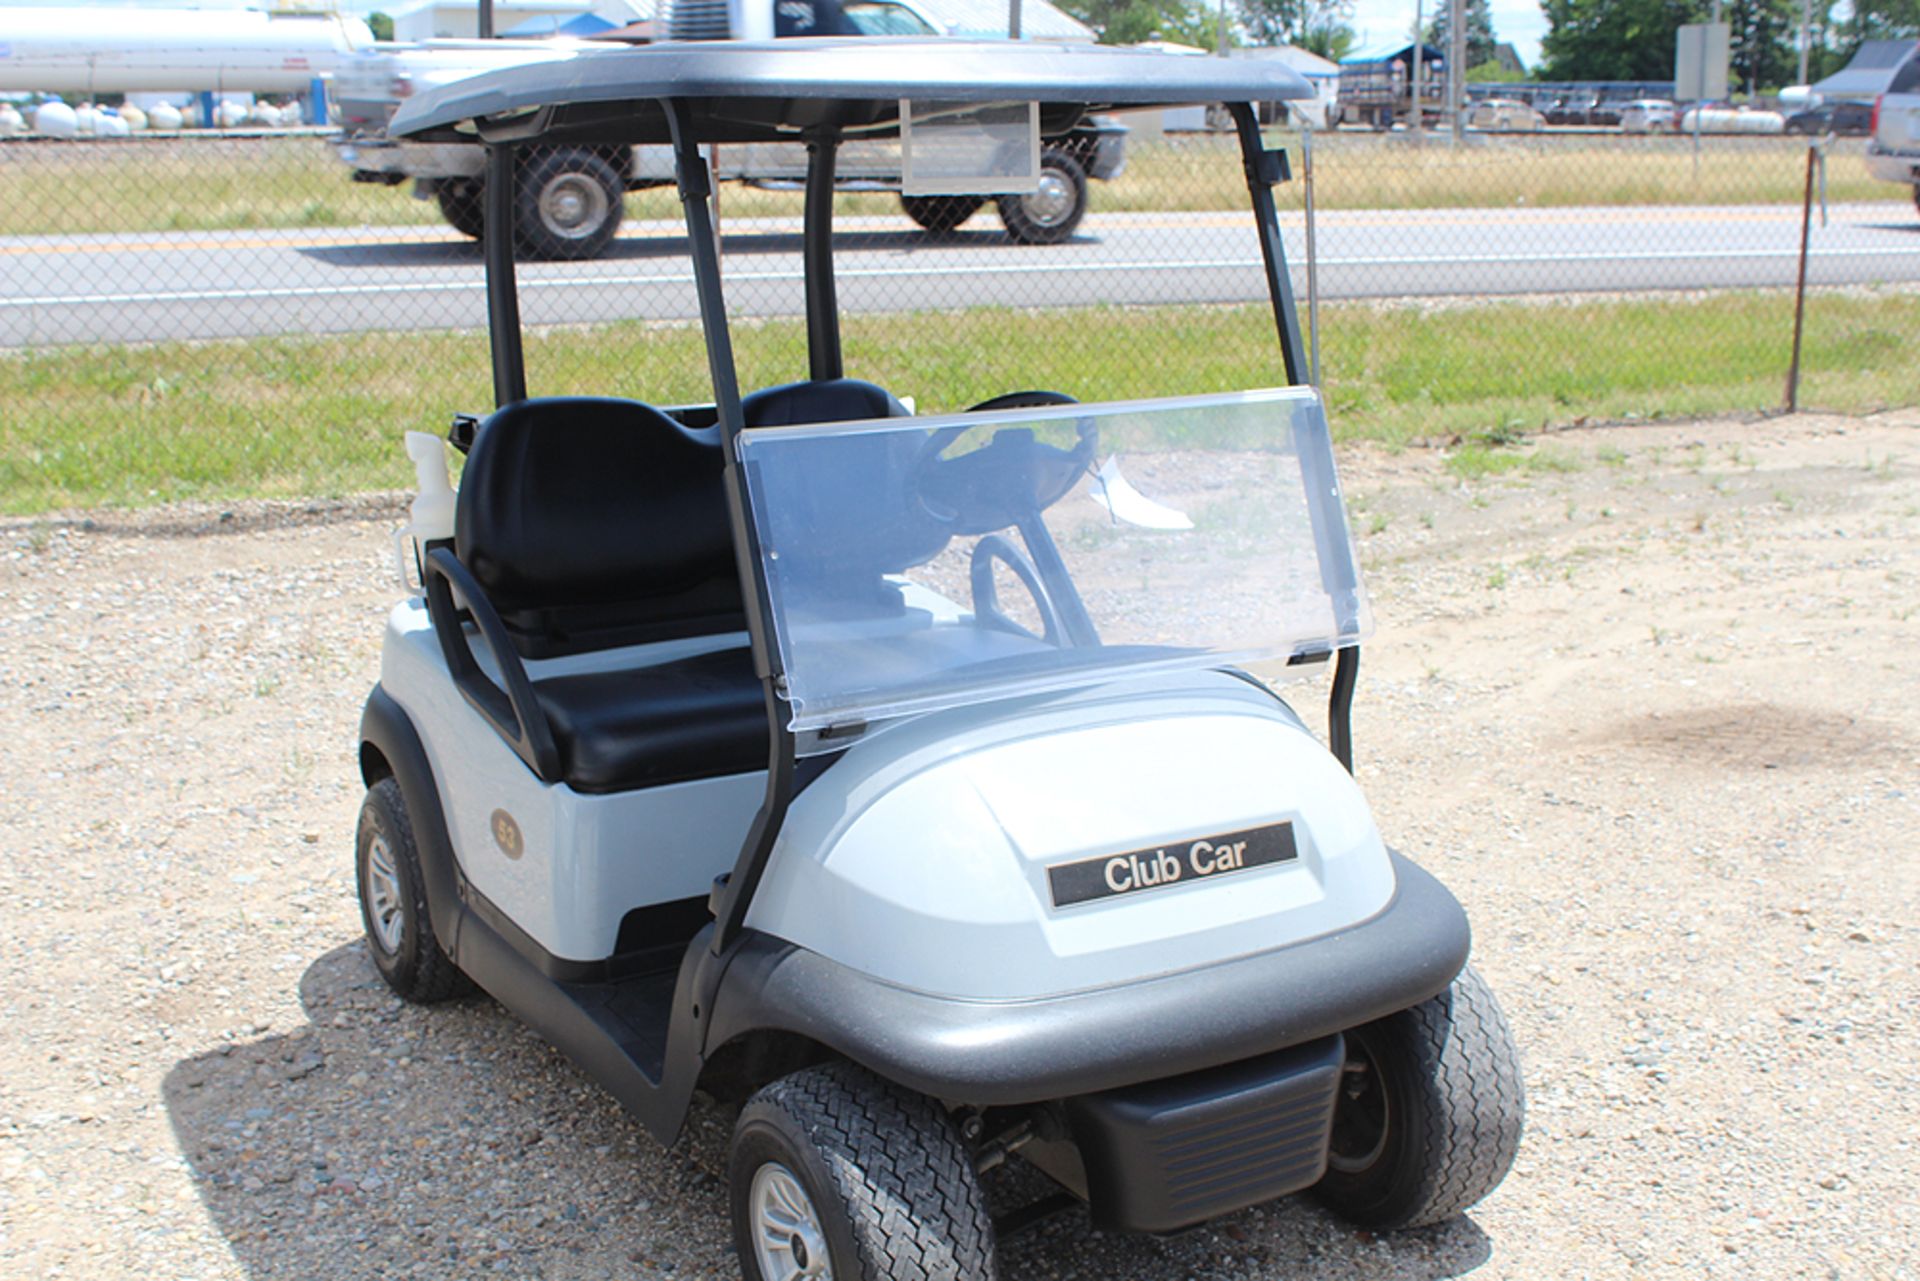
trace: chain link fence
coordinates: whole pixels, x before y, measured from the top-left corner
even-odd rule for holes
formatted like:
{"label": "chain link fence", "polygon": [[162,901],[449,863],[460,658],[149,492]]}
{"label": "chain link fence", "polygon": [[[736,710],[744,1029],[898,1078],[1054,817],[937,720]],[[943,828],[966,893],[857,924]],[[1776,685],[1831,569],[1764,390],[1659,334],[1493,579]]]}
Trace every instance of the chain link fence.
{"label": "chain link fence", "polygon": [[[0,140],[0,510],[246,494],[323,494],[406,484],[400,430],[442,430],[451,415],[490,407],[477,189],[468,158],[442,156],[426,189],[357,180],[377,171],[315,133]],[[1800,138],[1643,136],[1557,130],[1414,140],[1402,133],[1271,133],[1295,172],[1278,194],[1297,293],[1316,315],[1322,379],[1339,432],[1394,441],[1514,432],[1552,421],[1777,409],[1786,390],[1809,148]],[[1050,387],[1090,400],[1191,393],[1283,383],[1236,144],[1229,133],[1166,131],[1151,113],[1049,143],[1041,191],[1029,197],[904,201],[886,186],[885,157],[847,153],[836,243],[848,370],[937,412],[1019,388]],[[630,396],[663,405],[711,399],[680,210],[664,155],[554,151],[525,156],[518,202],[530,391]],[[1860,139],[1833,142],[1814,191],[1801,404],[1856,411],[1920,401],[1920,217],[1910,191],[1869,177]],[[806,376],[800,249],[802,151],[783,156],[722,147],[715,159],[726,286],[745,389]],[[1305,269],[1309,190],[1316,271]]]}

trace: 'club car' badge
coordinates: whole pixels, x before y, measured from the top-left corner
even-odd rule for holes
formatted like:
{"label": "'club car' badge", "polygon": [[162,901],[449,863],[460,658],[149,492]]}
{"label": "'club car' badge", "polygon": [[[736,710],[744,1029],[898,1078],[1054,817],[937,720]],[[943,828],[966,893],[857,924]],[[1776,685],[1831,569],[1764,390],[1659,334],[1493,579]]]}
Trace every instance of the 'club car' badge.
{"label": "'club car' badge", "polygon": [[1290,862],[1299,856],[1290,821],[1251,829],[1170,843],[1161,846],[1056,865],[1048,869],[1049,888],[1055,908],[1234,873],[1254,867]]}

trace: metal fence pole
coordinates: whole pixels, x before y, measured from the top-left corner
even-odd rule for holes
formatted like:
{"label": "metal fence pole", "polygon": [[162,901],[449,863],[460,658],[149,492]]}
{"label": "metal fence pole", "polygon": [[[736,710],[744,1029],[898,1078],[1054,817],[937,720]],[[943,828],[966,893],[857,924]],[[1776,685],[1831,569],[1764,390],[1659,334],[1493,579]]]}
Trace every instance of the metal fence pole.
{"label": "metal fence pole", "polygon": [[1308,299],[1309,357],[1310,381],[1316,388],[1321,386],[1318,310],[1319,293],[1318,285],[1315,211],[1315,170],[1313,154],[1313,129],[1310,121],[1305,123],[1302,132],[1302,170],[1307,294]]}
{"label": "metal fence pole", "polygon": [[1797,411],[1802,345],[1805,295],[1816,160],[1820,147],[1818,142],[1808,144],[1801,238],[1796,291],[1792,352],[1785,393],[1785,407],[1788,412]]}

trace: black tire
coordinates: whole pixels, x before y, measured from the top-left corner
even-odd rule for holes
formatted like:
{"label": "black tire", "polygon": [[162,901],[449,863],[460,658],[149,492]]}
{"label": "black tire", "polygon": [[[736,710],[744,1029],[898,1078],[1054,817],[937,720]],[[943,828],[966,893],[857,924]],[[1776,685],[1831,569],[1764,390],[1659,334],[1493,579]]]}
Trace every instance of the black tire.
{"label": "black tire", "polygon": [[903,194],[900,198],[903,209],[909,219],[928,232],[937,236],[950,234],[969,219],[985,204],[985,198],[977,196],[908,196]]}
{"label": "black tire", "polygon": [[1357,1224],[1378,1229],[1416,1228],[1446,1221],[1478,1202],[1500,1184],[1514,1161],[1523,1127],[1524,1095],[1518,1055],[1508,1025],[1490,989],[1470,966],[1441,994],[1420,1005],[1347,1032],[1348,1073],[1335,1117],[1329,1170],[1314,1191],[1333,1210]]}
{"label": "black tire", "polygon": [[[812,1219],[802,1215],[767,1232],[770,1243],[783,1231],[809,1253],[825,1247],[836,1281],[995,1281],[992,1222],[968,1152],[950,1119],[937,1104],[847,1063],[809,1067],[766,1086],[749,1100],[736,1123],[729,1159],[730,1197],[736,1244],[745,1281],[773,1281],[761,1264],[760,1178],[776,1208],[797,1183]],[[780,1246],[771,1245],[769,1259],[778,1262]],[[791,1245],[786,1257],[801,1262]]]}
{"label": "black tire", "polygon": [[390,777],[373,784],[363,802],[356,834],[356,882],[369,953],[386,983],[404,1000],[425,1005],[468,994],[474,986],[439,945],[431,923],[417,851],[404,798],[397,781]]}
{"label": "black tire", "polygon": [[1048,148],[1042,152],[1040,167],[1041,190],[1031,195],[1004,195],[997,198],[998,212],[1010,238],[1018,243],[1032,245],[1058,244],[1070,238],[1085,215],[1087,207],[1088,185],[1084,169],[1074,157],[1060,149]]}
{"label": "black tire", "polygon": [[484,232],[484,212],[483,189],[479,183],[460,180],[449,180],[442,183],[434,194],[444,218],[450,226],[462,235],[475,240],[481,239]]}
{"label": "black tire", "polygon": [[614,238],[623,216],[624,187],[621,177],[603,156],[587,150],[564,148],[539,153],[520,167],[515,198],[515,243],[518,256],[531,259],[578,260],[597,257]]}

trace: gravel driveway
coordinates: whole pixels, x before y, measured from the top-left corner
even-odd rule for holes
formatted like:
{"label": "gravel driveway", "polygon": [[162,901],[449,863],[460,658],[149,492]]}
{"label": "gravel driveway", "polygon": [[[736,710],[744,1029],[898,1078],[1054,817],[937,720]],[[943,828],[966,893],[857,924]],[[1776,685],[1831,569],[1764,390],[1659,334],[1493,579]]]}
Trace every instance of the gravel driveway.
{"label": "gravel driveway", "polygon": [[[1253,1211],[1168,1241],[1109,1239],[1068,1214],[1002,1250],[1008,1279],[1540,1276],[1920,1276],[1920,1025],[1920,413],[1865,420],[1814,417],[1557,433],[1515,471],[1463,481],[1441,451],[1350,452],[1344,463],[1380,629],[1362,674],[1356,729],[1361,775],[1385,832],[1455,889],[1476,923],[1476,961],[1504,1000],[1525,1055],[1532,1121],[1513,1176],[1467,1220],[1399,1238],[1356,1233],[1302,1200]],[[0,889],[0,1276],[25,1278],[732,1277],[721,1175],[728,1116],[702,1105],[680,1144],[664,1152],[583,1076],[485,999],[422,1012],[392,999],[365,958],[351,887],[355,730],[389,597],[393,500],[0,524],[0,819],[7,834]]]}

